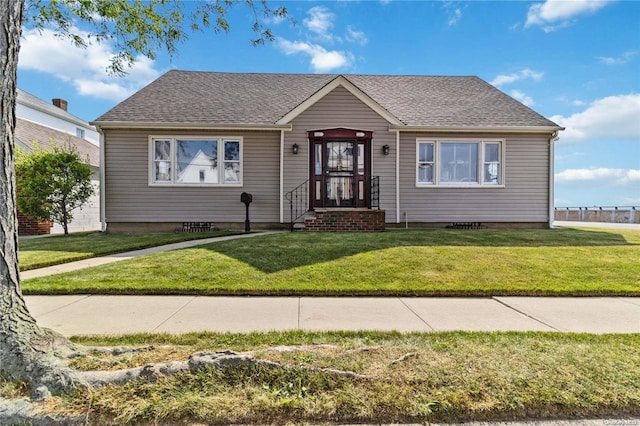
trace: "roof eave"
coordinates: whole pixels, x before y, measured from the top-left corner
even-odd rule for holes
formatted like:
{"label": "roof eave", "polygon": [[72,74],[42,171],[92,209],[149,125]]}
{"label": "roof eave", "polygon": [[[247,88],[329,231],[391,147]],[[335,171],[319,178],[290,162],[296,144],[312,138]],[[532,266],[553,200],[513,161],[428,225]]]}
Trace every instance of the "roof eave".
{"label": "roof eave", "polygon": [[16,102],[26,107],[36,110],[45,114],[50,115],[65,121],[70,122],[74,124],[89,130],[95,130],[91,124],[63,110],[57,111],[53,108],[60,109],[57,107],[49,108],[45,108],[31,102],[22,100],[16,100]]}
{"label": "roof eave", "polygon": [[565,127],[555,126],[425,126],[395,125],[390,125],[388,130],[393,131],[444,133],[446,132],[467,133],[534,133],[547,134],[565,130]]}
{"label": "roof eave", "polygon": [[290,124],[250,124],[228,123],[193,123],[171,122],[140,122],[118,121],[106,121],[98,120],[89,123],[100,129],[171,129],[194,130],[248,130],[257,131],[261,130],[274,131],[282,130],[289,131],[293,128]]}

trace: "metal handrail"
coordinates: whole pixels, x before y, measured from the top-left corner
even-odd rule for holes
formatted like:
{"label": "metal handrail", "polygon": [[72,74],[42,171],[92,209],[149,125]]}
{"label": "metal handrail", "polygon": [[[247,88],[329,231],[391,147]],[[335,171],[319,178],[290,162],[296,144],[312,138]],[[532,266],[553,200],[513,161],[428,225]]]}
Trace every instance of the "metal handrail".
{"label": "metal handrail", "polygon": [[379,176],[372,176],[370,179],[370,192],[371,190],[370,199],[370,208],[372,209],[377,208],[379,211],[380,207],[379,189],[380,187],[379,180]]}
{"label": "metal handrail", "polygon": [[305,215],[309,208],[309,198],[308,194],[309,180],[307,180],[290,191],[285,194],[285,199],[289,200],[290,208],[290,228],[292,232],[294,229],[294,224],[296,220]]}
{"label": "metal handrail", "polygon": [[636,206],[597,206],[583,207],[577,206],[575,207],[557,207],[553,208],[557,211],[576,210],[594,211],[599,210],[636,210],[640,208],[640,207]]}

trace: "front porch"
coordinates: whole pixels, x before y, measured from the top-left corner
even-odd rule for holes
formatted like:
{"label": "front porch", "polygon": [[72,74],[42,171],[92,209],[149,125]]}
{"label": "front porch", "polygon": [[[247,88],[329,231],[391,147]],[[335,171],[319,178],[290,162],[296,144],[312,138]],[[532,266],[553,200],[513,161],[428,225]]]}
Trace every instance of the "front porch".
{"label": "front porch", "polygon": [[309,186],[309,180],[284,195],[289,204],[290,216],[290,231],[298,230],[310,232],[380,232],[385,230],[386,212],[379,207],[379,177],[375,176],[367,180],[365,185],[366,191],[360,191],[361,194],[366,195],[366,205],[362,207],[351,206],[335,207],[311,207]]}

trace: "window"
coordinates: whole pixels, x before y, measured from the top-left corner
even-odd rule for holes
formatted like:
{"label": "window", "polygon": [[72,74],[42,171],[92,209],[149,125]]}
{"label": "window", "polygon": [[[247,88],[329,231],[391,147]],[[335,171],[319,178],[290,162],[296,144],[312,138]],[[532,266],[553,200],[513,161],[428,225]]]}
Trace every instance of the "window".
{"label": "window", "polygon": [[151,157],[151,163],[150,184],[175,185],[241,185],[242,180],[241,153],[241,138],[212,137],[208,138],[181,137],[173,138],[152,138],[150,143]]}
{"label": "window", "polygon": [[427,183],[434,184],[434,147],[435,143],[432,142],[418,143],[418,183]]}
{"label": "window", "polygon": [[488,186],[503,185],[502,168],[502,155],[503,141],[440,140],[417,140],[416,153],[417,157],[416,180],[418,186],[436,185],[443,186]]}
{"label": "window", "polygon": [[85,136],[85,130],[80,128],[76,128],[76,136],[80,138],[84,138]]}

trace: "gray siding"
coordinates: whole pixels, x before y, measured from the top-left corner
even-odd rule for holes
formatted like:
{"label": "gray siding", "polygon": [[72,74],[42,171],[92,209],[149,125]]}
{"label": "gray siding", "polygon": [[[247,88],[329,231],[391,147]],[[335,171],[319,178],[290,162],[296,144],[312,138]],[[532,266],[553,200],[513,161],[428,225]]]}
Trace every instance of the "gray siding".
{"label": "gray siding", "polygon": [[[285,132],[284,167],[284,193],[288,192],[309,178],[309,143],[306,131],[313,130],[339,128],[373,131],[372,150],[372,176],[380,176],[380,207],[386,210],[386,222],[395,221],[395,133],[388,131],[389,123],[354,96],[343,87],[339,87],[317,102],[292,121],[292,132]],[[382,147],[385,143],[391,147],[390,155],[386,156],[382,155]],[[296,142],[300,147],[299,155],[293,155],[290,148]],[[288,201],[285,200],[285,222],[289,217]]]}
{"label": "gray siding", "polygon": [[[549,143],[548,136],[532,135],[505,136],[501,135],[492,135],[479,137],[475,135],[437,135],[407,133],[401,134],[400,165],[400,214],[402,222],[406,212],[408,222],[442,222],[465,221],[498,222],[547,222],[549,214]],[[504,188],[462,188],[416,187],[416,138],[473,138],[484,139],[493,138],[506,139]]]}
{"label": "gray siding", "polygon": [[[240,201],[240,194],[245,191],[253,194],[253,202],[250,209],[252,222],[279,222],[279,175],[280,131],[253,132],[202,131],[168,130],[105,130],[105,178],[106,216],[107,222],[174,222],[197,221],[228,222],[244,222],[245,207]],[[243,187],[153,187],[148,185],[149,161],[149,135],[200,135],[243,136]]]}

